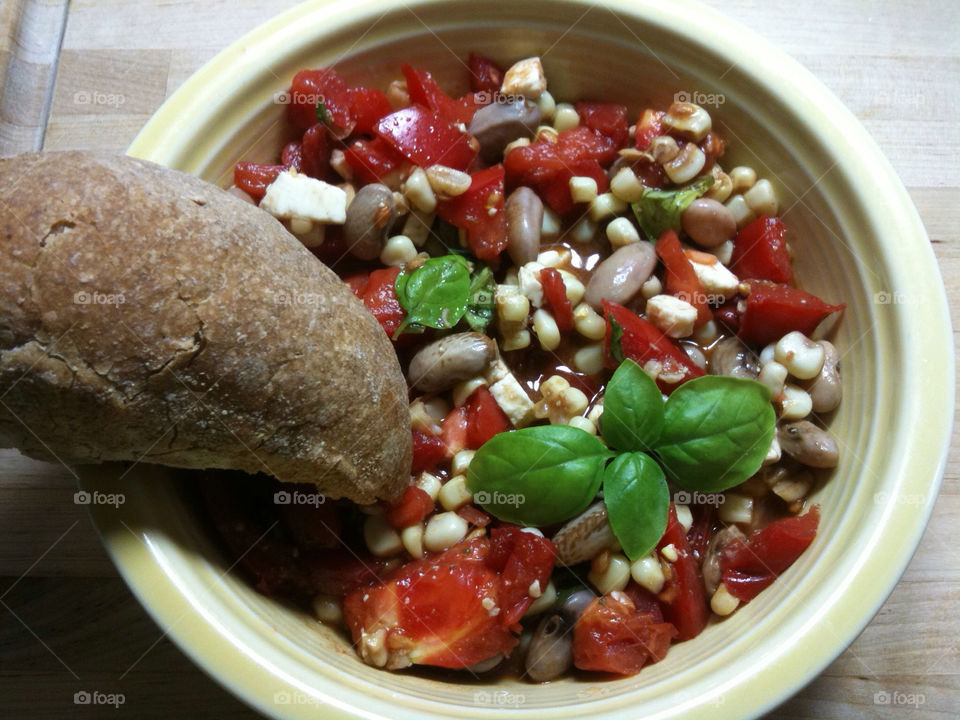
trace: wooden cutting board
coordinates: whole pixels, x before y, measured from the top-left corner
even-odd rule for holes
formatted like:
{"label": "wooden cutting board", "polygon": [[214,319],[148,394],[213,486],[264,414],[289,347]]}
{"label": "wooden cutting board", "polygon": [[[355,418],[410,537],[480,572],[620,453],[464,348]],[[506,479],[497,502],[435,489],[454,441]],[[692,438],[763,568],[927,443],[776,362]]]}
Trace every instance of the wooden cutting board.
{"label": "wooden cutting board", "polygon": [[[257,716],[192,665],[144,613],[111,566],[82,507],[73,503],[74,477],[65,467],[30,461],[9,450],[0,452],[0,712],[10,718],[61,718],[78,710],[73,694],[82,690],[124,694],[123,708],[86,707],[84,716],[154,718],[249,718]],[[122,152],[152,112],[200,65],[245,32],[295,3],[290,0],[142,0],[1,0],[0,11],[0,155],[30,150],[82,148]],[[922,215],[946,280],[953,315],[960,318],[960,3],[951,0],[905,3],[896,0],[800,5],[794,0],[707,0],[781,46],[807,66],[858,115],[900,173]],[[895,591],[862,635],[818,678],[769,717],[773,718],[960,718],[960,544],[960,444],[955,442],[936,510],[918,552]]]}

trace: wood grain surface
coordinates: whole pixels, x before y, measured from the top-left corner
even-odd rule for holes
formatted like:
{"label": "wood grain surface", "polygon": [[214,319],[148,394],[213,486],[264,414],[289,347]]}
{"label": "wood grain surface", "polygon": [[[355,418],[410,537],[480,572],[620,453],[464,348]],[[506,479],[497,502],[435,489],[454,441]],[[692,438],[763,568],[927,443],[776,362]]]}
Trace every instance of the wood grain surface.
{"label": "wood grain surface", "polygon": [[[11,451],[0,451],[0,717],[41,719],[66,717],[207,718],[252,718],[258,716],[208,678],[168,641],[135,601],[109,562],[82,507],[71,502],[76,480],[66,468],[28,460]],[[85,148],[121,152],[152,113],[195,69],[236,38],[294,3],[289,0],[140,0],[1,0],[0,5],[0,156],[33,149]],[[847,0],[826,4],[788,0],[707,0],[797,57],[857,114],[899,172],[923,218],[942,270],[955,318],[960,307],[960,3],[950,0],[905,3],[898,0]],[[859,638],[813,682],[771,714],[771,718],[960,718],[960,556],[956,536],[960,521],[960,449],[956,430],[940,498],[917,554],[890,598]],[[74,693],[83,690],[124,694],[121,708],[74,705]]]}

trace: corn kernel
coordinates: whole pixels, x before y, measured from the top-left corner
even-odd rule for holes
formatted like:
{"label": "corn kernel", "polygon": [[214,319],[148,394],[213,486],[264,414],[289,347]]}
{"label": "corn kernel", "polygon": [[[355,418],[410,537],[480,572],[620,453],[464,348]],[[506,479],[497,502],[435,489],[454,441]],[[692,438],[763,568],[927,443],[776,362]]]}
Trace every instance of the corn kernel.
{"label": "corn kernel", "polygon": [[606,228],[606,235],[613,249],[617,249],[626,245],[636,243],[640,241],[639,233],[637,229],[629,219],[625,217],[618,217],[610,222]]}
{"label": "corn kernel", "polygon": [[746,166],[736,166],[727,173],[732,183],[732,193],[742,193],[750,189],[757,181],[757,174],[754,169]]}
{"label": "corn kernel", "polygon": [[573,358],[574,367],[581,372],[589,374],[596,374],[601,372],[604,366],[604,362],[605,356],[602,344],[594,343],[583,347],[577,350]]}
{"label": "corn kernel", "polygon": [[631,203],[638,202],[641,198],[644,191],[644,187],[633,171],[628,167],[623,167],[618,171],[610,182],[610,190],[617,198],[626,203]]}
{"label": "corn kernel", "polygon": [[596,196],[590,203],[590,218],[596,222],[615,216],[626,211],[628,205],[620,200],[614,195],[608,192]]}
{"label": "corn kernel", "polygon": [[553,117],[553,126],[559,132],[572,129],[580,125],[580,118],[576,110],[571,104],[565,103],[560,103],[556,105]]}
{"label": "corn kernel", "polygon": [[572,199],[576,203],[585,202],[590,202],[597,197],[598,189],[596,180],[591,177],[575,176],[570,178],[569,185]]}
{"label": "corn kernel", "polygon": [[600,340],[604,338],[606,330],[606,324],[603,318],[587,303],[580,303],[574,309],[574,327],[577,332],[583,336],[591,340]]}
{"label": "corn kernel", "polygon": [[626,557],[618,553],[614,553],[609,556],[605,569],[595,558],[588,575],[588,579],[600,593],[605,595],[618,590],[623,591],[629,582],[631,575],[631,566]]}
{"label": "corn kernel", "polygon": [[370,515],[365,519],[363,532],[366,545],[372,554],[377,557],[390,557],[397,554],[404,549],[399,534],[387,521],[384,515]]}
{"label": "corn kernel", "polygon": [[466,478],[462,475],[455,475],[443,485],[439,493],[438,499],[442,507],[446,510],[451,511],[455,510],[472,501],[473,497],[467,488],[466,483]]}

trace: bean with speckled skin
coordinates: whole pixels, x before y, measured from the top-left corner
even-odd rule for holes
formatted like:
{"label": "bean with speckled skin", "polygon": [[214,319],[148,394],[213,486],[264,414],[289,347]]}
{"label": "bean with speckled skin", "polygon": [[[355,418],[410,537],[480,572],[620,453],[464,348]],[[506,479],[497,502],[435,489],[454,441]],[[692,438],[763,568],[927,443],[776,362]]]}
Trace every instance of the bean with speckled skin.
{"label": "bean with speckled skin", "polygon": [[684,231],[693,241],[704,247],[711,248],[718,246],[734,237],[737,232],[736,220],[731,210],[718,201],[708,198],[700,198],[693,201],[687,209],[681,214],[681,224]]}
{"label": "bean with speckled skin", "polygon": [[532,138],[541,120],[541,113],[536,104],[522,100],[518,100],[510,103],[495,102],[477,110],[468,127],[468,132],[475,137],[480,145],[480,153],[483,160],[491,165],[502,160],[505,147],[511,142],[522,137]]}
{"label": "bean with speckled skin", "polygon": [[525,658],[526,675],[535,682],[544,682],[558,678],[569,670],[573,663],[572,634],[562,616],[558,614],[553,614],[544,618],[537,627]]}
{"label": "bean with speckled skin", "polygon": [[823,366],[818,376],[807,382],[804,386],[811,398],[813,412],[824,413],[832,411],[839,405],[842,398],[842,386],[838,367],[839,361],[839,354],[834,346],[829,341],[818,341],[825,351]]}
{"label": "bean with speckled skin", "polygon": [[480,333],[466,332],[446,336],[427,345],[417,352],[411,361],[407,376],[414,388],[429,392],[435,392],[451,388],[458,383],[483,373],[497,357],[497,346],[495,341]]}
{"label": "bean with speckled skin", "polygon": [[382,184],[374,183],[365,186],[358,191],[347,209],[343,232],[345,241],[351,253],[356,257],[363,260],[372,260],[378,257],[386,241],[388,232],[396,216],[396,209],[393,191]]}
{"label": "bean with speckled skin", "polygon": [[598,311],[602,308],[601,301],[606,300],[621,304],[625,304],[639,292],[641,287],[650,277],[656,266],[657,260],[652,243],[640,242],[624,246],[617,250],[597,266],[586,288],[584,300]]}
{"label": "bean with speckled skin", "polygon": [[799,462],[810,467],[821,468],[831,468],[837,465],[839,457],[838,447],[835,439],[826,432],[807,420],[781,424],[777,429],[777,439],[783,451]]}
{"label": "bean with speckled skin", "polygon": [[513,263],[519,266],[536,260],[539,252],[544,209],[543,202],[535,192],[527,187],[519,187],[511,193],[505,204],[505,214],[507,230],[507,251]]}
{"label": "bean with speckled skin", "polygon": [[728,376],[756,380],[760,371],[759,359],[753,351],[744,345],[738,337],[730,337],[723,340],[713,349],[709,363],[709,374]]}

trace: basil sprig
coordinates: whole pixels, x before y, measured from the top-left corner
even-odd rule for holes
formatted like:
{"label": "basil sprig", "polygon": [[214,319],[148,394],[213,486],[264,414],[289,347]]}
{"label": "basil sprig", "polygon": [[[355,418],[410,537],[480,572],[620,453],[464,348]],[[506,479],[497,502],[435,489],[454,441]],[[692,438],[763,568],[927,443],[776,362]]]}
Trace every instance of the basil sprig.
{"label": "basil sprig", "polygon": [[685,187],[673,189],[645,188],[639,201],[631,205],[639,226],[649,240],[655,241],[664,230],[672,229],[679,231],[681,227],[681,215],[691,204],[696,199],[705,193],[714,183],[713,175],[704,175]]}
{"label": "basil sprig", "polygon": [[477,451],[467,471],[467,485],[479,505],[499,519],[525,525],[547,525],[565,521],[582,511],[592,501],[601,485],[611,527],[627,556],[633,561],[650,553],[665,532],[670,501],[667,478],[690,491],[718,492],[739,484],[757,472],[773,439],[775,420],[768,387],[752,380],[708,375],[683,383],[665,403],[655,383],[634,361],[627,359],[619,366],[607,386],[600,432],[612,451],[590,433],[565,425],[540,426],[497,434]]}
{"label": "basil sprig", "polygon": [[494,295],[496,284],[491,270],[485,266],[471,277],[469,263],[463,255],[451,253],[440,257],[431,258],[414,269],[401,271],[394,283],[394,289],[400,304],[406,313],[405,318],[394,334],[394,338],[405,332],[412,333],[422,332],[427,327],[443,330],[453,328],[461,319],[465,319],[472,329],[481,333],[492,319],[494,308]]}

